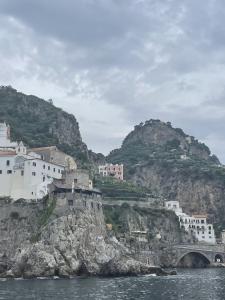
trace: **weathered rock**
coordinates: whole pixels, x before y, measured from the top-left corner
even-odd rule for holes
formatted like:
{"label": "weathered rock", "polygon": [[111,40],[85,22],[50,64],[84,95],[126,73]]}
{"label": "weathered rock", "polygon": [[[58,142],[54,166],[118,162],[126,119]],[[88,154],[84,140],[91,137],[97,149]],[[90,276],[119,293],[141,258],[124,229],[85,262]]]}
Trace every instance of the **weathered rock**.
{"label": "weathered rock", "polygon": [[[115,237],[108,237],[105,227],[104,219],[102,211],[96,204],[93,208],[91,205],[84,208],[78,207],[82,200],[77,200],[77,207],[63,207],[57,204],[49,219],[42,224],[40,224],[40,219],[43,222],[43,217],[48,206],[44,203],[28,204],[13,204],[1,205],[5,214],[0,214],[0,233],[7,231],[8,238],[4,240],[4,245],[0,243],[0,253],[3,253],[7,260],[0,268],[0,276],[7,277],[20,277],[29,278],[47,276],[55,276],[68,277],[72,275],[126,275],[145,274],[154,272],[152,268],[132,258],[127,248],[120,244]],[[17,212],[20,218],[13,219],[10,217],[12,211]],[[157,267],[157,273],[163,272]],[[13,239],[19,234],[19,238]]]}
{"label": "weathered rock", "polygon": [[116,163],[124,163],[126,176],[133,184],[149,188],[157,194],[169,200],[175,200],[179,201],[185,212],[190,214],[195,213],[207,213],[210,221],[214,223],[217,235],[222,230],[225,225],[224,219],[225,205],[224,199],[225,189],[225,170],[215,155],[211,155],[209,148],[204,144],[193,137],[186,134],[179,128],[173,128],[170,123],[165,123],[158,120],[150,120],[135,127],[133,131],[127,135],[120,149],[112,151],[106,160]]}

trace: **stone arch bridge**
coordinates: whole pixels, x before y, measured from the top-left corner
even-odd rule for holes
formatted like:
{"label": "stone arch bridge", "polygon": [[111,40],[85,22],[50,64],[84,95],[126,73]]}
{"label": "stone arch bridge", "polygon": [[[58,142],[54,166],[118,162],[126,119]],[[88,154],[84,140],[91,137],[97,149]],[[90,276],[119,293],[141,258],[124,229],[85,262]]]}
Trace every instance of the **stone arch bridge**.
{"label": "stone arch bridge", "polygon": [[181,244],[179,245],[174,245],[173,247],[174,259],[174,263],[176,267],[206,267],[214,264],[218,264],[225,263],[225,245],[219,244],[215,245],[197,244],[192,244],[194,245],[188,244]]}

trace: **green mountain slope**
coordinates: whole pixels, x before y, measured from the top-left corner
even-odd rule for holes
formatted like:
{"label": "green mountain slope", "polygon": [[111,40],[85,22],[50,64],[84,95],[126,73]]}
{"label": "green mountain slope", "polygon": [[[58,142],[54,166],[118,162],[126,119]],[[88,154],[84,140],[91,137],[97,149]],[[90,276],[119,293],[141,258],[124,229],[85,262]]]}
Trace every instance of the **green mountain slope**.
{"label": "green mountain slope", "polygon": [[225,169],[220,163],[216,156],[210,154],[209,148],[205,145],[199,142],[193,137],[187,135],[180,129],[173,128],[170,123],[164,123],[158,120],[151,120],[134,127],[136,128],[126,137],[120,149],[113,150],[107,157],[107,161],[114,163],[123,163],[125,167],[125,173],[126,179],[130,180],[133,184],[149,188],[168,200],[179,200],[186,213],[208,213],[209,219],[215,223],[217,228],[217,232],[225,226]]}
{"label": "green mountain slope", "polygon": [[89,156],[87,146],[83,142],[80,134],[78,122],[73,115],[67,113],[61,109],[54,106],[52,103],[31,95],[27,95],[18,92],[14,89],[10,87],[0,87],[0,122],[6,121],[11,127],[12,138],[15,140],[23,140],[28,146],[33,147],[56,145],[58,148],[75,157],[78,162],[83,165],[87,164],[89,161]]}

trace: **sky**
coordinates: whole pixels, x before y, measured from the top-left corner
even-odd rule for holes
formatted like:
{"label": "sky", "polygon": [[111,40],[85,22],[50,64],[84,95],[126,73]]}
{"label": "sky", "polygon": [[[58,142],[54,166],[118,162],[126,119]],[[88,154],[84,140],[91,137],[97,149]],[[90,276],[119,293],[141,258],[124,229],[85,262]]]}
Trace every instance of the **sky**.
{"label": "sky", "polygon": [[54,104],[75,115],[80,125],[80,129],[83,139],[92,150],[106,154],[112,149],[120,147],[122,141],[135,125],[150,119],[160,119],[165,122],[170,121],[174,127],[180,127],[187,133],[206,143],[224,164],[225,161],[225,0],[62,0],[0,0],[0,85],[10,85],[20,91],[47,99],[53,99]]}

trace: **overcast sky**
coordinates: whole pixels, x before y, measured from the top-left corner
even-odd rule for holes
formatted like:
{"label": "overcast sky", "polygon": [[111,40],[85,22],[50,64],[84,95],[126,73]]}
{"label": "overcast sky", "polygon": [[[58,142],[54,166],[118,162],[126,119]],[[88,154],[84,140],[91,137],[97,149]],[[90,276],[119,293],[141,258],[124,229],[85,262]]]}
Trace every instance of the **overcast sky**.
{"label": "overcast sky", "polygon": [[98,152],[107,153],[120,145],[122,140],[135,124],[153,118],[169,121],[175,126],[183,128],[185,132],[205,142],[220,159],[225,163],[225,0],[219,0],[15,0],[0,0],[0,85],[11,85],[20,91],[48,99],[52,98],[55,105],[75,115],[80,124],[81,134],[88,147]]}

